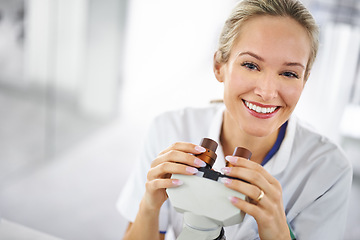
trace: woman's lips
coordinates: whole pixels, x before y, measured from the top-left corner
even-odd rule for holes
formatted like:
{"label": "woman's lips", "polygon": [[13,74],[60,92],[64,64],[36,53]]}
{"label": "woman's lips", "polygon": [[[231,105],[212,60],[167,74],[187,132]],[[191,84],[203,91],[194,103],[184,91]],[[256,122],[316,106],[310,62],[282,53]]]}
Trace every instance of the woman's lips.
{"label": "woman's lips", "polygon": [[258,118],[265,119],[273,117],[278,111],[280,108],[279,106],[269,105],[264,105],[259,103],[251,102],[244,100],[243,101],[243,102],[246,108],[250,113],[252,115]]}

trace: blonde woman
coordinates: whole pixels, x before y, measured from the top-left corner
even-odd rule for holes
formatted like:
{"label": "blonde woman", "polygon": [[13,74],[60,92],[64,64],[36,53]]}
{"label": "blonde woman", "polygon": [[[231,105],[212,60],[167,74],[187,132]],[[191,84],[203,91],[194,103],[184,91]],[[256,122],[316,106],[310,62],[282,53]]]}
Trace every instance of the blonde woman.
{"label": "blonde woman", "polygon": [[[236,6],[226,22],[220,37],[219,47],[214,57],[214,72],[217,80],[224,84],[224,104],[217,104],[201,109],[187,108],[180,111],[168,112],[156,118],[150,130],[146,146],[137,169],[125,188],[119,202],[120,210],[130,223],[123,239],[164,239],[167,229],[172,228],[176,236],[182,231],[182,216],[173,209],[167,198],[166,189],[178,187],[183,182],[170,178],[172,174],[194,175],[204,163],[194,156],[205,150],[196,144],[204,137],[212,138],[219,143],[218,156],[214,168],[231,177],[235,177],[246,181],[240,181],[229,178],[223,181],[224,185],[249,197],[255,201],[247,201],[234,197],[229,200],[235,206],[246,213],[244,221],[240,224],[224,228],[227,239],[293,239],[295,234],[298,239],[342,239],[347,215],[347,202],[352,180],[352,167],[342,152],[334,143],[307,127],[292,114],[306,84],[318,49],[318,29],[311,14],[298,0],[244,0]],[[237,146],[247,147],[253,154],[251,160],[230,156]],[[228,161],[233,167],[226,167]]]}

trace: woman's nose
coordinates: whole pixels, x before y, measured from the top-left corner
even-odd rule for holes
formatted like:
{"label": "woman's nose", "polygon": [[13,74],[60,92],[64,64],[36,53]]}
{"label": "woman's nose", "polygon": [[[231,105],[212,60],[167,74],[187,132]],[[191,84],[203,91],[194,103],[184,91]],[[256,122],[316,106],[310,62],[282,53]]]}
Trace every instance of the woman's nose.
{"label": "woman's nose", "polygon": [[269,101],[277,97],[278,95],[278,90],[276,82],[276,77],[267,75],[268,76],[263,75],[265,76],[261,76],[256,82],[255,91],[254,89],[255,94],[261,97],[265,102],[268,101]]}

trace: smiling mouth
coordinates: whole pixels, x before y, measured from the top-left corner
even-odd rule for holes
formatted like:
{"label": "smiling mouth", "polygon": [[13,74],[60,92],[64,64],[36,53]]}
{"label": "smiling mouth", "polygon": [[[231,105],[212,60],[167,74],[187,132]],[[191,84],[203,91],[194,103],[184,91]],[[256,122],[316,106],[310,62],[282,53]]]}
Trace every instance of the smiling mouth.
{"label": "smiling mouth", "polygon": [[257,105],[253,103],[251,103],[245,100],[242,101],[244,102],[246,107],[249,109],[254,111],[258,113],[265,114],[270,114],[276,111],[279,107],[262,107]]}

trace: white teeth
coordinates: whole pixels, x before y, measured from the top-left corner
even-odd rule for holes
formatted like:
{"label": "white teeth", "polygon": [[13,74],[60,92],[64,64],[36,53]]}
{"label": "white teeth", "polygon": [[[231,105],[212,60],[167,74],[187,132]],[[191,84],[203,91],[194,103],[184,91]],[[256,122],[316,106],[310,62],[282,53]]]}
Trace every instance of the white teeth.
{"label": "white teeth", "polygon": [[267,108],[263,108],[259,106],[257,106],[254,104],[250,103],[246,101],[245,102],[246,106],[250,109],[255,111],[259,113],[264,113],[262,114],[270,113],[274,112],[276,109],[276,107]]}

